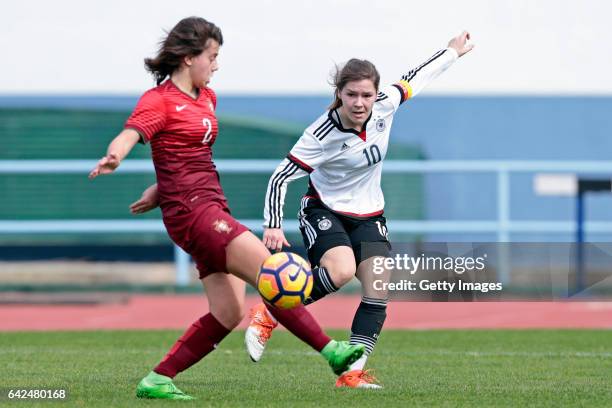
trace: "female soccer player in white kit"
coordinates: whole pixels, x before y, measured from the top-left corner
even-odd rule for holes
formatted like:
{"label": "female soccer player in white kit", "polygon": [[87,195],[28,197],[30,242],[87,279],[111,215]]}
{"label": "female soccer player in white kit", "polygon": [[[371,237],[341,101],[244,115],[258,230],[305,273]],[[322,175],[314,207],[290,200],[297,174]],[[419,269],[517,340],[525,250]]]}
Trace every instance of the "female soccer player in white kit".
{"label": "female soccer player in white kit", "polygon": [[[376,380],[363,369],[368,355],[373,351],[386,317],[387,293],[373,289],[372,265],[375,257],[389,255],[390,245],[388,241],[381,180],[382,162],[387,152],[390,132],[394,116],[400,105],[413,97],[463,55],[474,47],[468,43],[470,36],[468,32],[464,32],[448,42],[448,48],[439,51],[422,64],[410,71],[397,82],[379,91],[380,76],[373,64],[366,60],[352,59],[337,71],[334,79],[335,99],[329,109],[309,126],[270,178],[265,200],[263,242],[270,250],[281,250],[284,245],[289,246],[282,229],[283,205],[288,183],[305,176],[309,176],[309,189],[302,199],[299,215],[300,228],[313,270],[314,284],[311,296],[306,303],[311,303],[335,291],[356,276],[362,283],[362,299],[351,326],[351,344],[365,344],[366,354],[337,379],[336,385],[357,388],[380,388]],[[251,310],[251,323],[246,333],[245,342],[251,358],[257,362],[262,356],[266,343],[277,324],[261,303]]]}

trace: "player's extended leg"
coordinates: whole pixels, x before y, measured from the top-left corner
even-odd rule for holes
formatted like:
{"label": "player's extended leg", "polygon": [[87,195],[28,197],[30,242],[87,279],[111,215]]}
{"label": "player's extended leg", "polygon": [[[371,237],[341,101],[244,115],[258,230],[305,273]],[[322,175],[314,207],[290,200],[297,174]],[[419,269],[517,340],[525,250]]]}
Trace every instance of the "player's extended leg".
{"label": "player's extended leg", "polygon": [[164,358],[151,373],[141,380],[137,388],[137,396],[143,398],[178,399],[194,399],[181,391],[173,384],[172,379],[179,373],[192,366],[216,348],[217,344],[235,327],[239,324],[244,315],[245,282],[234,276],[223,273],[212,273],[202,279],[209,303],[209,313],[194,322],[191,326],[177,341]]}
{"label": "player's extended leg", "polygon": [[[326,335],[311,314],[302,306],[293,309],[283,310],[266,305],[271,315],[297,337],[322,354],[336,373],[343,371],[363,354],[365,347],[361,345],[349,346],[347,342],[336,342]],[[227,247],[227,264],[228,270],[251,284],[255,287],[257,273],[264,261],[270,256],[270,252],[256,236],[249,232],[245,232],[234,239]],[[265,345],[265,341],[269,336],[270,329],[267,336],[255,335],[249,335],[249,329],[245,337],[245,342],[251,358],[258,361],[258,344],[262,346],[261,353]],[[266,327],[258,327],[259,335]]]}
{"label": "player's extended leg", "polygon": [[339,387],[346,386],[354,388],[382,388],[376,382],[375,378],[368,374],[364,369],[368,357],[372,352],[377,342],[385,320],[388,294],[386,290],[375,290],[374,280],[380,280],[387,283],[390,278],[390,271],[384,270],[380,273],[374,273],[374,264],[376,257],[370,257],[360,263],[357,272],[357,278],[361,281],[362,291],[362,298],[356,312],[352,323],[350,340],[351,344],[363,344],[366,348],[366,353],[358,360],[350,366],[349,371],[343,374],[335,385]]}

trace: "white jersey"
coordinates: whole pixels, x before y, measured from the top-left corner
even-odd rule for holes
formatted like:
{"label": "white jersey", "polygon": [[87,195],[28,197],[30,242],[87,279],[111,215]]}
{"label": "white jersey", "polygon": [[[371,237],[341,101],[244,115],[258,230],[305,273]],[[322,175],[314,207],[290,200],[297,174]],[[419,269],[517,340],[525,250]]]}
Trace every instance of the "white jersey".
{"label": "white jersey", "polygon": [[310,175],[309,189],[306,196],[318,198],[327,208],[343,215],[360,218],[370,217],[382,214],[384,209],[384,198],[381,187],[382,162],[386,155],[391,127],[395,113],[402,103],[419,93],[425,86],[449,67],[459,57],[454,49],[448,48],[436,53],[428,60],[402,77],[400,81],[382,89],[378,94],[370,115],[359,132],[353,129],[346,129],[342,126],[337,109],[327,111],[306,129],[289,154],[279,165],[270,179],[266,195],[264,210],[265,228],[280,228],[282,224],[284,200],[288,183],[301,177]]}

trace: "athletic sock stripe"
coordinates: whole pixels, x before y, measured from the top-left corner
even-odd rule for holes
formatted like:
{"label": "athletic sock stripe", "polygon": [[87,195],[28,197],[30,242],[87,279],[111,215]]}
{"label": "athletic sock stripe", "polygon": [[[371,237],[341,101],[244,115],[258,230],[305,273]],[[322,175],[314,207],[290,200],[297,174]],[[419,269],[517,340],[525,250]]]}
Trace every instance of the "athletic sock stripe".
{"label": "athletic sock stripe", "polygon": [[351,340],[350,339],[349,344],[353,345],[357,344],[361,344],[365,346],[368,353],[372,353],[376,345],[374,343],[374,345],[359,341]]}
{"label": "athletic sock stripe", "polygon": [[324,273],[323,274],[319,268],[318,274],[317,274],[321,283],[326,291],[329,293],[330,293],[330,289]]}
{"label": "athletic sock stripe", "polygon": [[331,286],[326,272],[321,272],[321,270],[319,270],[319,277],[321,282],[325,288],[328,293],[330,293],[334,292],[333,286]]}
{"label": "athletic sock stripe", "polygon": [[362,339],[369,342],[376,343],[376,339],[374,337],[368,336],[361,334],[351,333],[350,338],[357,339]]}
{"label": "athletic sock stripe", "polygon": [[349,341],[349,344],[361,344],[365,346],[368,353],[372,353],[372,352],[376,346],[375,344],[370,344],[360,341],[356,341],[352,340],[354,341]]}
{"label": "athletic sock stripe", "polygon": [[364,336],[359,336],[351,335],[350,340],[351,341],[360,342],[358,343],[364,344],[368,346],[375,347],[376,343],[377,343],[375,339],[366,337]]}
{"label": "athletic sock stripe", "polygon": [[385,302],[378,302],[366,301],[362,300],[361,304],[362,303],[373,306],[383,307],[387,307],[388,304]]}
{"label": "athletic sock stripe", "polygon": [[332,293],[336,291],[333,284],[330,281],[330,277],[329,277],[326,269],[320,267],[319,270],[318,275],[322,284],[328,292],[328,293]]}
{"label": "athletic sock stripe", "polygon": [[285,168],[275,176],[272,183],[271,194],[269,204],[271,208],[271,228],[280,228],[280,187],[285,180],[290,176],[294,174],[299,168],[295,163],[289,161]]}
{"label": "athletic sock stripe", "polygon": [[362,300],[361,300],[363,303],[376,305],[387,306],[388,302],[388,299],[379,299],[367,297],[362,297]]}
{"label": "athletic sock stripe", "polygon": [[387,302],[388,300],[388,298],[376,298],[367,296],[363,296],[362,299],[368,300],[379,301]]}
{"label": "athletic sock stripe", "polygon": [[361,344],[365,346],[368,354],[372,353],[376,345],[376,342],[367,342],[361,339],[356,339],[351,336],[350,341],[349,339],[349,344],[353,345],[357,344]]}

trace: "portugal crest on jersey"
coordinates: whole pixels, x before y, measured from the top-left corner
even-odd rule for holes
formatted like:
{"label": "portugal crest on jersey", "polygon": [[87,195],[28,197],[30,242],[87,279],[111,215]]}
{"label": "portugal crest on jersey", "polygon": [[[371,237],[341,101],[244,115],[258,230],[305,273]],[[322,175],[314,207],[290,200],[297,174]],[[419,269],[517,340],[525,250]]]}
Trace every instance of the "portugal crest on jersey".
{"label": "portugal crest on jersey", "polygon": [[232,230],[233,228],[229,226],[229,225],[225,220],[221,220],[217,219],[213,224],[214,229],[219,233],[224,233],[229,234]]}

